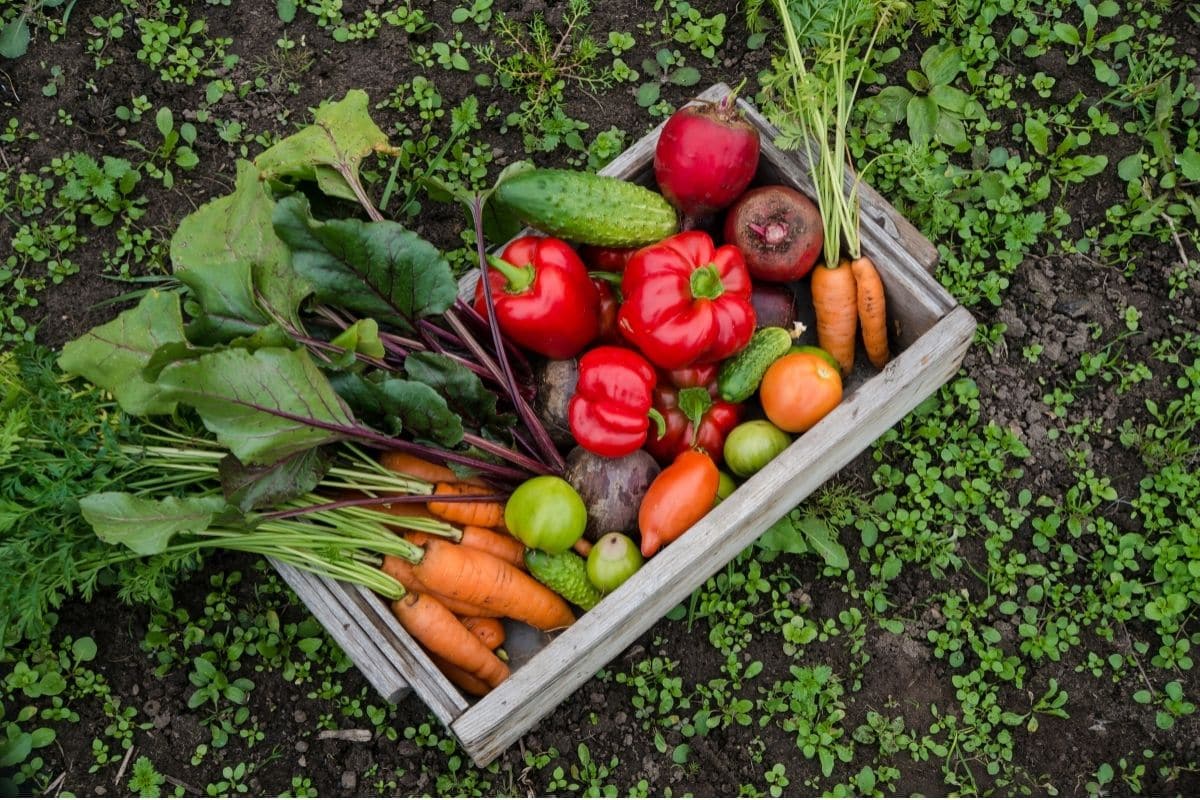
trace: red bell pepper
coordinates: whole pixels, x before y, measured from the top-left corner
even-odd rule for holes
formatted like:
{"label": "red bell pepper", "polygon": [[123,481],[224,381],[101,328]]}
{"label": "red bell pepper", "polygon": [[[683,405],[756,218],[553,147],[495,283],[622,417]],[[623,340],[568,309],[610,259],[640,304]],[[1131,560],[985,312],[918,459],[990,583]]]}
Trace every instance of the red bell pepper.
{"label": "red bell pepper", "polygon": [[[499,258],[489,257],[491,268],[487,271],[501,331],[516,344],[552,359],[565,359],[574,357],[596,338],[599,331],[600,298],[584,265],[572,247],[560,239],[526,235],[511,242]],[[488,316],[482,282],[476,288],[474,306],[481,315]]]}
{"label": "red bell pepper", "polygon": [[647,437],[652,410],[653,390],[657,380],[655,370],[641,355],[627,348],[612,346],[600,346],[585,353],[579,360],[577,387],[568,407],[568,422],[572,434],[579,445],[598,455],[615,458],[632,453],[643,445]]}
{"label": "red bell pepper", "polygon": [[716,462],[721,463],[726,435],[741,421],[744,406],[719,399],[717,381],[718,365],[706,365],[660,373],[654,392],[654,407],[665,419],[665,430],[658,435],[650,435],[644,448],[664,467],[674,461],[677,455],[689,449],[702,449]]}
{"label": "red bell pepper", "polygon": [[751,301],[751,280],[740,251],[732,245],[715,246],[710,236],[703,231],[693,230],[674,235],[656,244],[641,248],[631,258],[625,269],[622,284],[624,299],[618,321],[623,334],[654,364],[667,369],[720,361],[744,348],[754,333],[756,318]]}

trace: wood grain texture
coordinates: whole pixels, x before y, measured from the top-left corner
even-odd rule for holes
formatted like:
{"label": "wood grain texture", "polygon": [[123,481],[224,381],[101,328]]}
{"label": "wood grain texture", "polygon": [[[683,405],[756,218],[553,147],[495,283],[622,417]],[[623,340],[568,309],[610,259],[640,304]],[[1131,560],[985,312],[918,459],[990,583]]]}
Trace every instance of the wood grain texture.
{"label": "wood grain texture", "polygon": [[378,693],[389,702],[396,703],[409,693],[410,687],[404,676],[391,657],[381,650],[379,640],[373,631],[362,626],[358,615],[350,612],[356,607],[350,597],[350,588],[348,584],[324,578],[270,558],[275,569]]}
{"label": "wood grain texture", "polygon": [[481,766],[489,763],[698,586],[754,541],[770,525],[815,490],[890,427],[955,374],[975,331],[975,319],[960,307],[950,313],[876,376],[853,392],[818,425],[794,443],[628,581],[594,607],[579,623],[564,631],[529,663],[463,714],[450,726],[468,753]]}

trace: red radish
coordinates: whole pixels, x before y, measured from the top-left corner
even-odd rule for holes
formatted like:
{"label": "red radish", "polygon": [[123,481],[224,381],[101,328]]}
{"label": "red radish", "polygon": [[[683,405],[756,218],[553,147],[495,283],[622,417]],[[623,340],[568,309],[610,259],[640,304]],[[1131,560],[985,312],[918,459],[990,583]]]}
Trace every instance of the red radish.
{"label": "red radish", "polygon": [[783,185],[760,186],[744,194],[727,214],[724,229],[725,241],[739,247],[752,277],[764,281],[786,282],[802,278],[808,274],[820,256],[824,241],[824,228],[818,207],[802,193]]}
{"label": "red radish", "polygon": [[731,94],[716,103],[702,102],[679,109],[666,122],[656,147],[654,162],[656,180],[662,193],[682,213],[684,229],[696,227],[699,219],[729,206],[745,191],[756,173],[759,157],[759,132],[741,115]]}

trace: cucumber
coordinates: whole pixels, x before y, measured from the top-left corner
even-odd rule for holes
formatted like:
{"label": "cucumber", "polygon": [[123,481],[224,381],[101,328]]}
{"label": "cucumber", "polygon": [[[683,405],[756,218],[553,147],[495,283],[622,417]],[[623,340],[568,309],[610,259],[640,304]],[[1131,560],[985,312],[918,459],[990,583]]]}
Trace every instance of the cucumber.
{"label": "cucumber", "polygon": [[602,597],[601,592],[592,585],[587,576],[585,560],[574,552],[569,550],[558,554],[550,554],[540,550],[528,549],[525,554],[525,562],[530,573],[539,581],[571,603],[585,610],[590,610]]}
{"label": "cucumber", "polygon": [[501,182],[492,197],[526,224],[548,234],[582,244],[610,247],[633,247],[657,242],[677,232],[679,224],[675,210],[662,195],[641,186],[616,178],[562,169],[532,169],[512,175]]}
{"label": "cucumber", "polygon": [[733,403],[740,403],[749,398],[758,388],[769,366],[776,360],[786,354],[792,345],[791,332],[779,327],[764,327],[755,332],[746,347],[723,365],[718,375],[718,391],[723,400]]}

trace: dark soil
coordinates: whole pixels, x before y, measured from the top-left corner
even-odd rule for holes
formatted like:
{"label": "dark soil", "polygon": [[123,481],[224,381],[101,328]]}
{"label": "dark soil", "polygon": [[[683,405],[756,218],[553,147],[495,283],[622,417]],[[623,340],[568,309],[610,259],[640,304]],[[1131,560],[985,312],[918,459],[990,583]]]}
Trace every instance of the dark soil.
{"label": "dark soil", "polygon": [[[1041,400],[1047,382],[1069,375],[1090,343],[1088,323],[1111,327],[1130,303],[1143,310],[1142,334],[1129,342],[1128,358],[1137,359],[1169,328],[1164,272],[1146,268],[1130,280],[1081,258],[1030,258],[1015,275],[1001,308],[973,308],[982,323],[1007,323],[1007,348],[970,350],[962,369],[979,384],[985,416],[1018,432],[1034,454],[1024,466],[1030,491],[1060,497],[1071,481],[1061,443],[1051,442]],[[693,739],[686,768],[671,763],[671,748],[683,741],[669,733],[665,755],[634,716],[630,688],[594,678],[500,758],[491,793],[544,794],[550,772],[528,768],[523,756],[556,748],[571,765],[582,742],[600,764],[616,754],[620,763],[607,780],[624,791],[644,778],[655,793],[735,796],[777,762],[787,766],[788,794],[810,794],[806,779],[821,779],[817,762],[798,755],[793,737],[774,726],[732,727]],[[110,15],[121,7],[112,0],[77,7],[67,36],[55,44],[40,36],[24,59],[0,65],[0,111],[41,132],[42,138],[7,150],[4,169],[43,164],[71,149],[134,158],[126,139],[153,139],[153,111],[137,126],[122,125],[112,111],[143,92],[155,108],[168,104],[179,117],[202,102],[205,88],[164,83],[135,58],[136,30],[110,46],[115,63],[97,73],[84,46],[90,14]],[[323,795],[374,793],[368,774],[395,781],[390,794],[456,793],[434,783],[445,770],[444,755],[404,740],[360,743],[317,738],[317,719],[332,705],[268,672],[255,675],[250,711],[266,734],[264,742],[237,757],[262,764],[249,782],[250,792],[276,794],[290,788],[292,776],[307,775]],[[1200,722],[1195,714],[1165,733],[1130,698],[1132,684],[1098,681],[1070,666],[1050,663],[1029,678],[1029,685],[1043,686],[1052,677],[1070,694],[1070,720],[1045,718],[1038,733],[1018,736],[1012,757],[1032,788],[1079,795],[1099,764],[1139,755],[1147,747],[1180,765],[1200,761]],[[199,716],[184,705],[192,689],[181,669],[159,680],[141,646],[150,612],[120,604],[111,592],[64,607],[59,633],[93,636],[99,646],[98,670],[151,727],[136,734],[136,750],[191,792],[202,792],[231,761],[225,755],[193,768],[188,759],[209,735]],[[271,88],[222,103],[218,113],[252,130],[284,134],[309,120],[308,109],[357,87],[380,100],[411,72],[408,35],[385,24],[378,40],[338,46],[303,11],[286,32],[315,56],[296,96]],[[945,711],[957,705],[949,667],[933,655],[918,625],[899,636],[869,628],[860,690],[845,693],[849,719],[860,719],[868,708],[903,715],[908,729],[929,730],[932,705]],[[84,269],[47,293],[35,314],[40,342],[55,347],[114,315],[116,308],[93,305],[130,289],[102,275],[98,255],[114,243],[101,231],[75,257]],[[145,222],[167,235],[190,210],[231,188],[237,152],[205,127],[196,145],[201,165],[169,191],[142,181],[151,198]],[[261,61],[285,30],[270,2],[193,6],[193,14],[206,17],[212,36],[231,36],[240,61],[230,74],[236,83],[282,67]],[[721,676],[722,658],[707,642],[707,626],[662,620],[609,667],[615,673],[648,653],[676,659],[687,687]],[[95,709],[77,725],[62,726],[48,762],[65,774],[61,789],[84,795],[125,793],[110,771],[90,775],[91,748],[104,716]],[[616,125],[635,139],[656,123],[636,104],[631,84],[595,99],[568,88],[567,108],[597,132]],[[727,56],[719,68],[704,67],[702,86],[719,79],[734,85],[767,66],[767,51],[745,51],[745,18],[728,3]],[[888,588],[901,616],[919,619],[940,613],[923,600],[939,589],[925,573],[912,569]],[[1123,198],[1123,185],[1115,182],[1066,197],[1066,207],[1079,231],[1103,221],[1104,209]],[[479,89],[471,75],[434,68],[431,75],[449,107],[470,93],[512,111],[515,100],[501,88]],[[787,565],[802,579],[822,618],[834,618],[847,603],[838,584],[819,576],[809,559]],[[421,234],[446,247],[455,246],[462,219],[458,209],[430,204],[414,224]],[[601,36],[651,17],[649,4],[618,0],[596,9],[591,24]],[[1082,398],[1090,415],[1108,421],[1144,417],[1142,397],[1118,397],[1110,390]],[[944,794],[940,759],[904,763],[900,794]],[[1055,98],[1102,93],[1089,74],[1046,57],[1033,66],[1059,77]],[[1142,467],[1122,447],[1098,453],[1122,497],[1134,492]],[[787,678],[791,662],[774,641],[754,640],[749,655],[765,664],[759,685]],[[1193,770],[1168,781],[1149,769],[1143,791],[1186,795],[1200,792],[1200,776]],[[411,695],[399,704],[389,723],[398,730],[429,720],[427,709]],[[846,680],[850,657],[843,647],[814,648],[806,656],[830,664]],[[553,23],[562,6],[538,1],[496,4],[521,20],[544,8]],[[875,465],[860,456],[838,478],[865,486]],[[1165,23],[1178,40],[1195,42],[1200,33],[1178,12]],[[1170,313],[1195,323],[1199,315],[1192,294],[1171,302]],[[340,676],[343,697],[359,697],[366,682],[354,669]],[[487,129],[483,135],[509,159],[521,156],[520,146]],[[60,65],[66,78],[54,98],[41,94],[51,65]],[[1114,138],[1102,150],[1114,164],[1139,144]],[[254,571],[247,559],[213,558],[205,574],[228,568]],[[197,601],[208,585],[201,575],[181,589],[182,602]],[[1154,247],[1143,256],[1146,265],[1178,258],[1171,247]],[[638,35],[639,46],[624,58],[631,65],[652,54],[648,36]],[[1040,364],[1031,364],[1019,351],[1030,341],[1047,346]],[[1113,647],[1087,634],[1076,651],[1106,653]],[[434,16],[451,32],[450,4],[438,4]],[[385,132],[397,121],[392,111],[373,112]],[[690,90],[669,86],[664,95],[678,105]],[[303,607],[278,609],[285,622],[303,618]],[[75,116],[72,128],[55,123],[60,107]],[[917,58],[907,56],[888,70],[900,76]],[[974,589],[975,579],[963,573],[948,579]],[[1029,707],[1015,690],[1004,707]],[[345,12],[354,19],[365,4],[347,1]],[[248,580],[238,591],[248,603],[253,590]],[[853,775],[859,761],[836,774]],[[962,542],[964,558],[975,544]]]}

